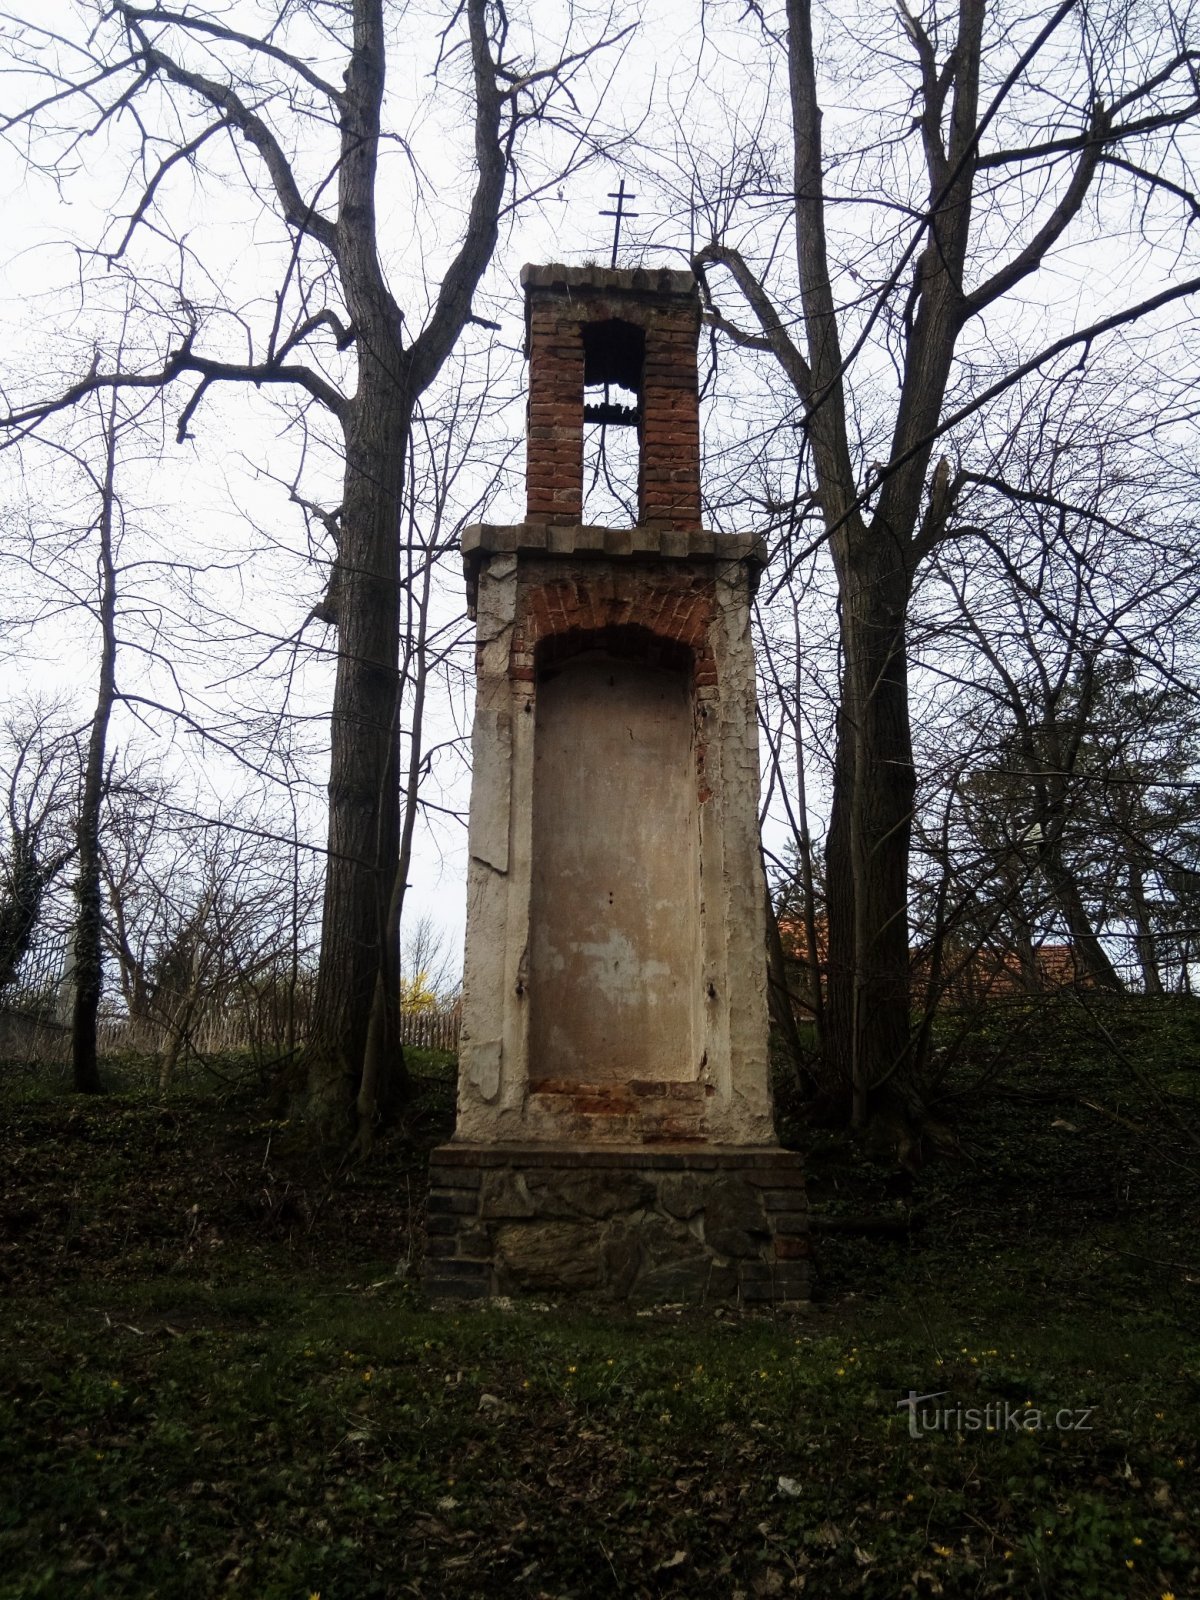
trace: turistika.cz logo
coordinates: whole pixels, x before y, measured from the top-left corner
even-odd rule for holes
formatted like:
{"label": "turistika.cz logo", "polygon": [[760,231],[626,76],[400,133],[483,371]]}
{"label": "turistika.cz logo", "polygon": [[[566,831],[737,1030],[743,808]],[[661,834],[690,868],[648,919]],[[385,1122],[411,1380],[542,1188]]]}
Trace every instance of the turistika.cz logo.
{"label": "turistika.cz logo", "polygon": [[933,1432],[961,1433],[970,1432],[998,1433],[1052,1431],[1092,1431],[1095,1407],[1046,1409],[1007,1401],[994,1401],[981,1406],[943,1405],[930,1404],[945,1399],[951,1391],[922,1394],[910,1389],[907,1396],[897,1401],[897,1409],[907,1409],[910,1436],[914,1438]]}

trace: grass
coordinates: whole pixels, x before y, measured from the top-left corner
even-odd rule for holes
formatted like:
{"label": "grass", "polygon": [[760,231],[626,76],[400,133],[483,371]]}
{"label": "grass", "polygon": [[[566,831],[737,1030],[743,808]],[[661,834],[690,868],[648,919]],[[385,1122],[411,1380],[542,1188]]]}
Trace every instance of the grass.
{"label": "grass", "polygon": [[[961,1151],[910,1179],[871,1166],[831,1133],[811,1138],[812,1201],[823,1217],[896,1210],[923,1224],[900,1240],[820,1233],[821,1302],[795,1317],[670,1310],[635,1317],[567,1305],[431,1311],[417,1286],[425,1156],[452,1120],[453,1078],[446,1059],[419,1058],[418,1093],[408,1124],[359,1169],[321,1172],[230,1061],[161,1100],[133,1062],[104,1101],[79,1104],[42,1078],[11,1071],[0,1099],[0,1596],[354,1597],[769,1595],[1147,1597],[1200,1595],[1199,1103],[1200,1006],[1089,1005],[999,1016],[955,1072],[953,1120]],[[950,1426],[911,1437],[903,1396],[945,1390]],[[968,1409],[1001,1408],[996,1430],[969,1427]],[[1041,1412],[1037,1431],[1002,1425],[1005,1404],[1024,1421]]]}

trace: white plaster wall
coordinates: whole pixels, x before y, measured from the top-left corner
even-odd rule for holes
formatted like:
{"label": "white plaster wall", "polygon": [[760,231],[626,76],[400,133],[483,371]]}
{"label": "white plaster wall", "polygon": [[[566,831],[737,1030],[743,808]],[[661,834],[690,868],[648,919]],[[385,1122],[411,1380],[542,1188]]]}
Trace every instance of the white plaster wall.
{"label": "white plaster wall", "polygon": [[758,827],[759,773],[755,670],[749,600],[743,567],[732,561],[717,564],[718,600],[711,638],[721,692],[706,706],[713,799],[702,809],[705,957],[712,992],[708,997],[709,1062],[717,1092],[707,1110],[708,1135],[719,1142],[772,1144],[775,1140],[769,1073],[765,908],[765,889]]}
{"label": "white plaster wall", "polygon": [[517,557],[500,553],[492,558],[478,601],[476,706],[472,732],[472,789],[469,832],[467,935],[460,1048],[458,1134],[469,1139],[492,1137],[507,1102],[509,1116],[519,1115],[524,1090],[512,1071],[511,1019],[508,998],[510,975],[506,954],[515,942],[518,961],[524,948],[523,930],[509,914],[520,908],[520,896],[512,894],[513,779],[521,764],[514,761],[514,702],[508,672],[517,590]]}

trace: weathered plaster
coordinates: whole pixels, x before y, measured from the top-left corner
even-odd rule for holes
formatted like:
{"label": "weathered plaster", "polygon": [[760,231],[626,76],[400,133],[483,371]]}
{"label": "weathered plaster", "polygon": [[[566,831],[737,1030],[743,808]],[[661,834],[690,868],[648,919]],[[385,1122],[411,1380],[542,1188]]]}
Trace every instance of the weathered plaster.
{"label": "weathered plaster", "polygon": [[[673,1136],[762,1145],[773,1140],[768,1074],[762,875],[757,833],[758,767],[750,604],[758,547],[753,540],[637,529],[618,542],[605,530],[526,526],[470,529],[463,546],[472,576],[480,641],[471,823],[471,868],[458,1139],[560,1139],[565,1131],[600,1142]],[[610,1091],[624,1081],[692,1083],[687,1103],[640,1090],[636,1102]],[[609,716],[597,696],[607,673],[628,705]],[[647,660],[611,658],[614,627],[635,655],[644,633]],[[653,664],[656,637],[675,651],[666,667]],[[670,685],[676,711],[652,707]]]}

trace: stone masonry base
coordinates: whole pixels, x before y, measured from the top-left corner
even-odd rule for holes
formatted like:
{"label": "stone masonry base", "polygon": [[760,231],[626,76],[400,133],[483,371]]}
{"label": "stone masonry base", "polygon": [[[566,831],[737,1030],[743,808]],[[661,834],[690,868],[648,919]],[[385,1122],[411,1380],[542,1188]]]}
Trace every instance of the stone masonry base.
{"label": "stone masonry base", "polygon": [[785,1305],[809,1299],[808,1221],[801,1156],[775,1147],[592,1147],[449,1143],[432,1152],[424,1282],[431,1296],[479,1300],[493,1295],[586,1294],[609,1301],[647,1305],[657,1303],[736,1303]]}

